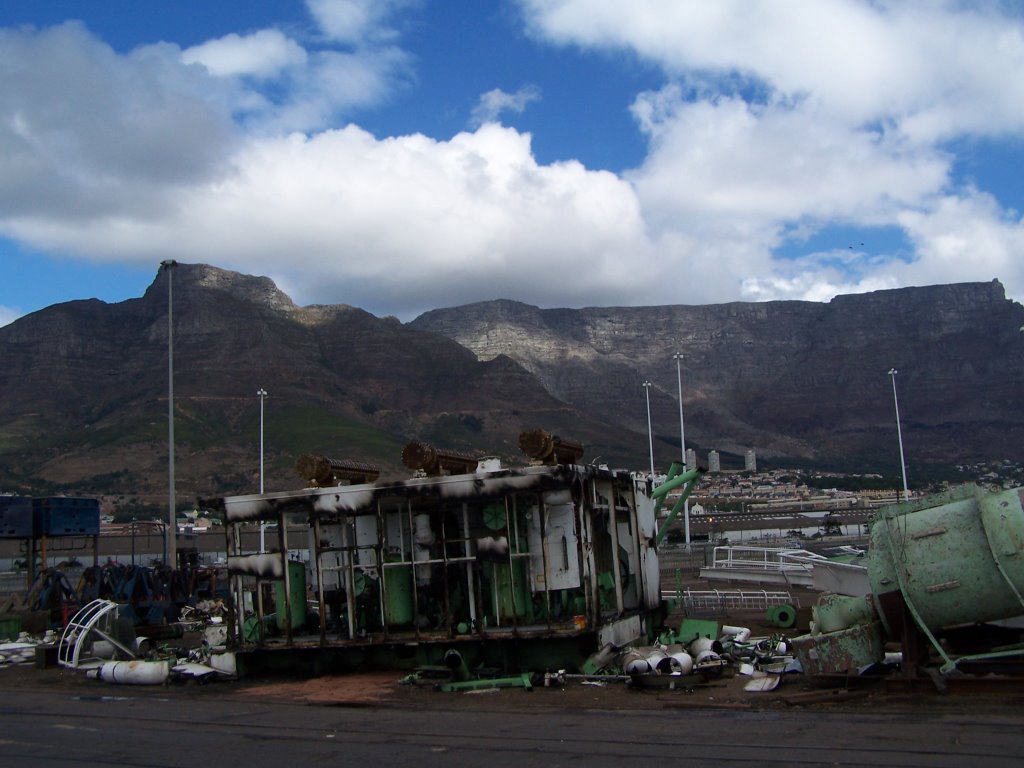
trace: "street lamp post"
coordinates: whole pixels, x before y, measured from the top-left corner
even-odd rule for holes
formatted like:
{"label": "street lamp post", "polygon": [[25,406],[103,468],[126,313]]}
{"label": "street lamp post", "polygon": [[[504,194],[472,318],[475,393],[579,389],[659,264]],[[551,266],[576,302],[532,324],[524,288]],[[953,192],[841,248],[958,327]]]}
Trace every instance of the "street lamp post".
{"label": "street lamp post", "polygon": [[907,479],[906,465],[903,446],[897,395],[895,377],[898,372],[895,368],[891,368],[888,372],[892,380],[893,391],[895,412],[899,446],[900,459],[903,487],[904,500],[909,499],[909,493]]}
{"label": "street lamp post", "polygon": [[168,285],[168,432],[169,454],[169,504],[168,517],[169,527],[165,545],[165,562],[173,570],[176,566],[176,530],[175,457],[174,430],[173,359],[173,288],[172,271],[177,265],[176,260],[165,260],[161,262],[162,269],[167,273]]}
{"label": "street lamp post", "polygon": [[259,480],[260,494],[264,494],[264,400],[268,394],[266,390],[261,387],[256,393],[260,400],[260,469]]}
{"label": "street lamp post", "polygon": [[[677,372],[678,394],[681,441],[681,451],[682,463],[685,468],[686,465],[685,427],[684,423],[682,389],[681,380],[681,361],[683,357],[682,353],[673,353],[673,358],[677,363]],[[689,503],[687,498],[684,502],[684,538],[686,546],[689,548],[691,543],[690,526]]]}
{"label": "street lamp post", "polygon": [[[260,387],[256,393],[260,401],[260,448],[259,491],[261,495],[264,493],[264,401],[268,394],[264,388]],[[260,527],[260,553],[266,552],[265,543],[265,538],[266,522],[261,520]]]}
{"label": "street lamp post", "polygon": [[653,436],[651,418],[649,391],[651,385],[651,381],[644,381],[641,385],[645,388],[649,441],[650,463],[650,468],[652,480],[655,472],[654,465],[653,442]]}

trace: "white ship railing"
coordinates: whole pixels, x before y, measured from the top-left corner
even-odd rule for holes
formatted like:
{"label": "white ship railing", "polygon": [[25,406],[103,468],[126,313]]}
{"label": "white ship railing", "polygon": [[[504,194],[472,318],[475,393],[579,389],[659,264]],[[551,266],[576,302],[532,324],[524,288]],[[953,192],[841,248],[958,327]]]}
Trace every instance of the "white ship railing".
{"label": "white ship railing", "polygon": [[795,604],[790,592],[786,591],[746,590],[694,590],[687,588],[682,590],[664,591],[662,597],[666,600],[675,601],[678,606],[687,611],[700,610],[724,612],[738,610],[765,610],[770,607]]}

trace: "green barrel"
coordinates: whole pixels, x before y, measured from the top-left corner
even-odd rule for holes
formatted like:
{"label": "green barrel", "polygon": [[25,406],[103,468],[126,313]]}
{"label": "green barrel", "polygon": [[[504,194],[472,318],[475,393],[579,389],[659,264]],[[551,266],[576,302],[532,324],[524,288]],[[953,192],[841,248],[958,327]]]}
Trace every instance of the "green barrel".
{"label": "green barrel", "polygon": [[[306,604],[306,571],[305,564],[298,561],[288,560],[290,590],[289,594],[291,614],[291,626],[294,630],[304,625],[307,617]],[[286,624],[285,589],[285,580],[281,579],[275,583],[276,623],[278,628],[283,631]]]}
{"label": "green barrel", "polygon": [[492,563],[492,571],[493,585],[491,597],[493,613],[500,617],[502,623],[506,623],[514,615],[518,618],[524,618],[532,604],[527,588],[528,584],[524,560],[516,559],[512,564],[506,563]]}
{"label": "green barrel", "polygon": [[413,571],[411,565],[384,567],[385,607],[385,614],[387,626],[402,626],[411,624],[414,617],[413,594]]}

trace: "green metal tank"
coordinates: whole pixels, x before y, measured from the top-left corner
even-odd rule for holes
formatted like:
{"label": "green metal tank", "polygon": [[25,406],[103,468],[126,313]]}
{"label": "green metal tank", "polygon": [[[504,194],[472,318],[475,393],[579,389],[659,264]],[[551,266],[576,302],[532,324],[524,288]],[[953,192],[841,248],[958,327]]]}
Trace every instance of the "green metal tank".
{"label": "green metal tank", "polygon": [[491,596],[492,608],[492,615],[498,616],[502,623],[507,623],[513,615],[519,618],[525,617],[532,604],[528,590],[528,580],[524,560],[517,559],[511,565],[507,563],[492,563],[493,588]]}
{"label": "green metal tank", "polygon": [[[414,616],[413,591],[414,587],[412,565],[394,565],[383,569],[384,574],[385,600],[385,614],[387,626],[404,626],[412,623]],[[386,561],[392,562],[399,561],[397,557],[387,556]]]}
{"label": "green metal tank", "polygon": [[[288,560],[288,567],[291,626],[293,630],[304,625],[307,617],[306,604],[306,568],[303,562]],[[275,618],[277,627],[283,631],[286,625],[285,580],[282,579],[274,583],[276,612]]]}
{"label": "green metal tank", "polygon": [[872,526],[867,565],[875,606],[890,636],[898,636],[904,602],[922,625],[933,631],[954,625],[985,622],[1024,614],[1024,489],[990,492],[975,486],[966,486],[916,502],[907,502],[882,510]]}

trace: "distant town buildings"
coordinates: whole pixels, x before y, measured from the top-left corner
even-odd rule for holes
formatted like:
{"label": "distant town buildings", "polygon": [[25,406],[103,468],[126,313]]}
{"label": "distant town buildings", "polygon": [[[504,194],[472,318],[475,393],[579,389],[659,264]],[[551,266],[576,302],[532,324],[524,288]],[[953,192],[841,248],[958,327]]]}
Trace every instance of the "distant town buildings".
{"label": "distant town buildings", "polygon": [[745,471],[752,472],[757,472],[756,456],[755,453],[752,449],[748,449],[745,454],[745,466],[744,464]]}
{"label": "distant town buildings", "polygon": [[712,473],[717,473],[721,472],[720,456],[718,451],[714,450],[710,450],[708,454],[708,471]]}
{"label": "distant town buildings", "polygon": [[691,448],[687,448],[685,454],[685,461],[687,468],[692,469],[697,466],[697,462],[695,450]]}

